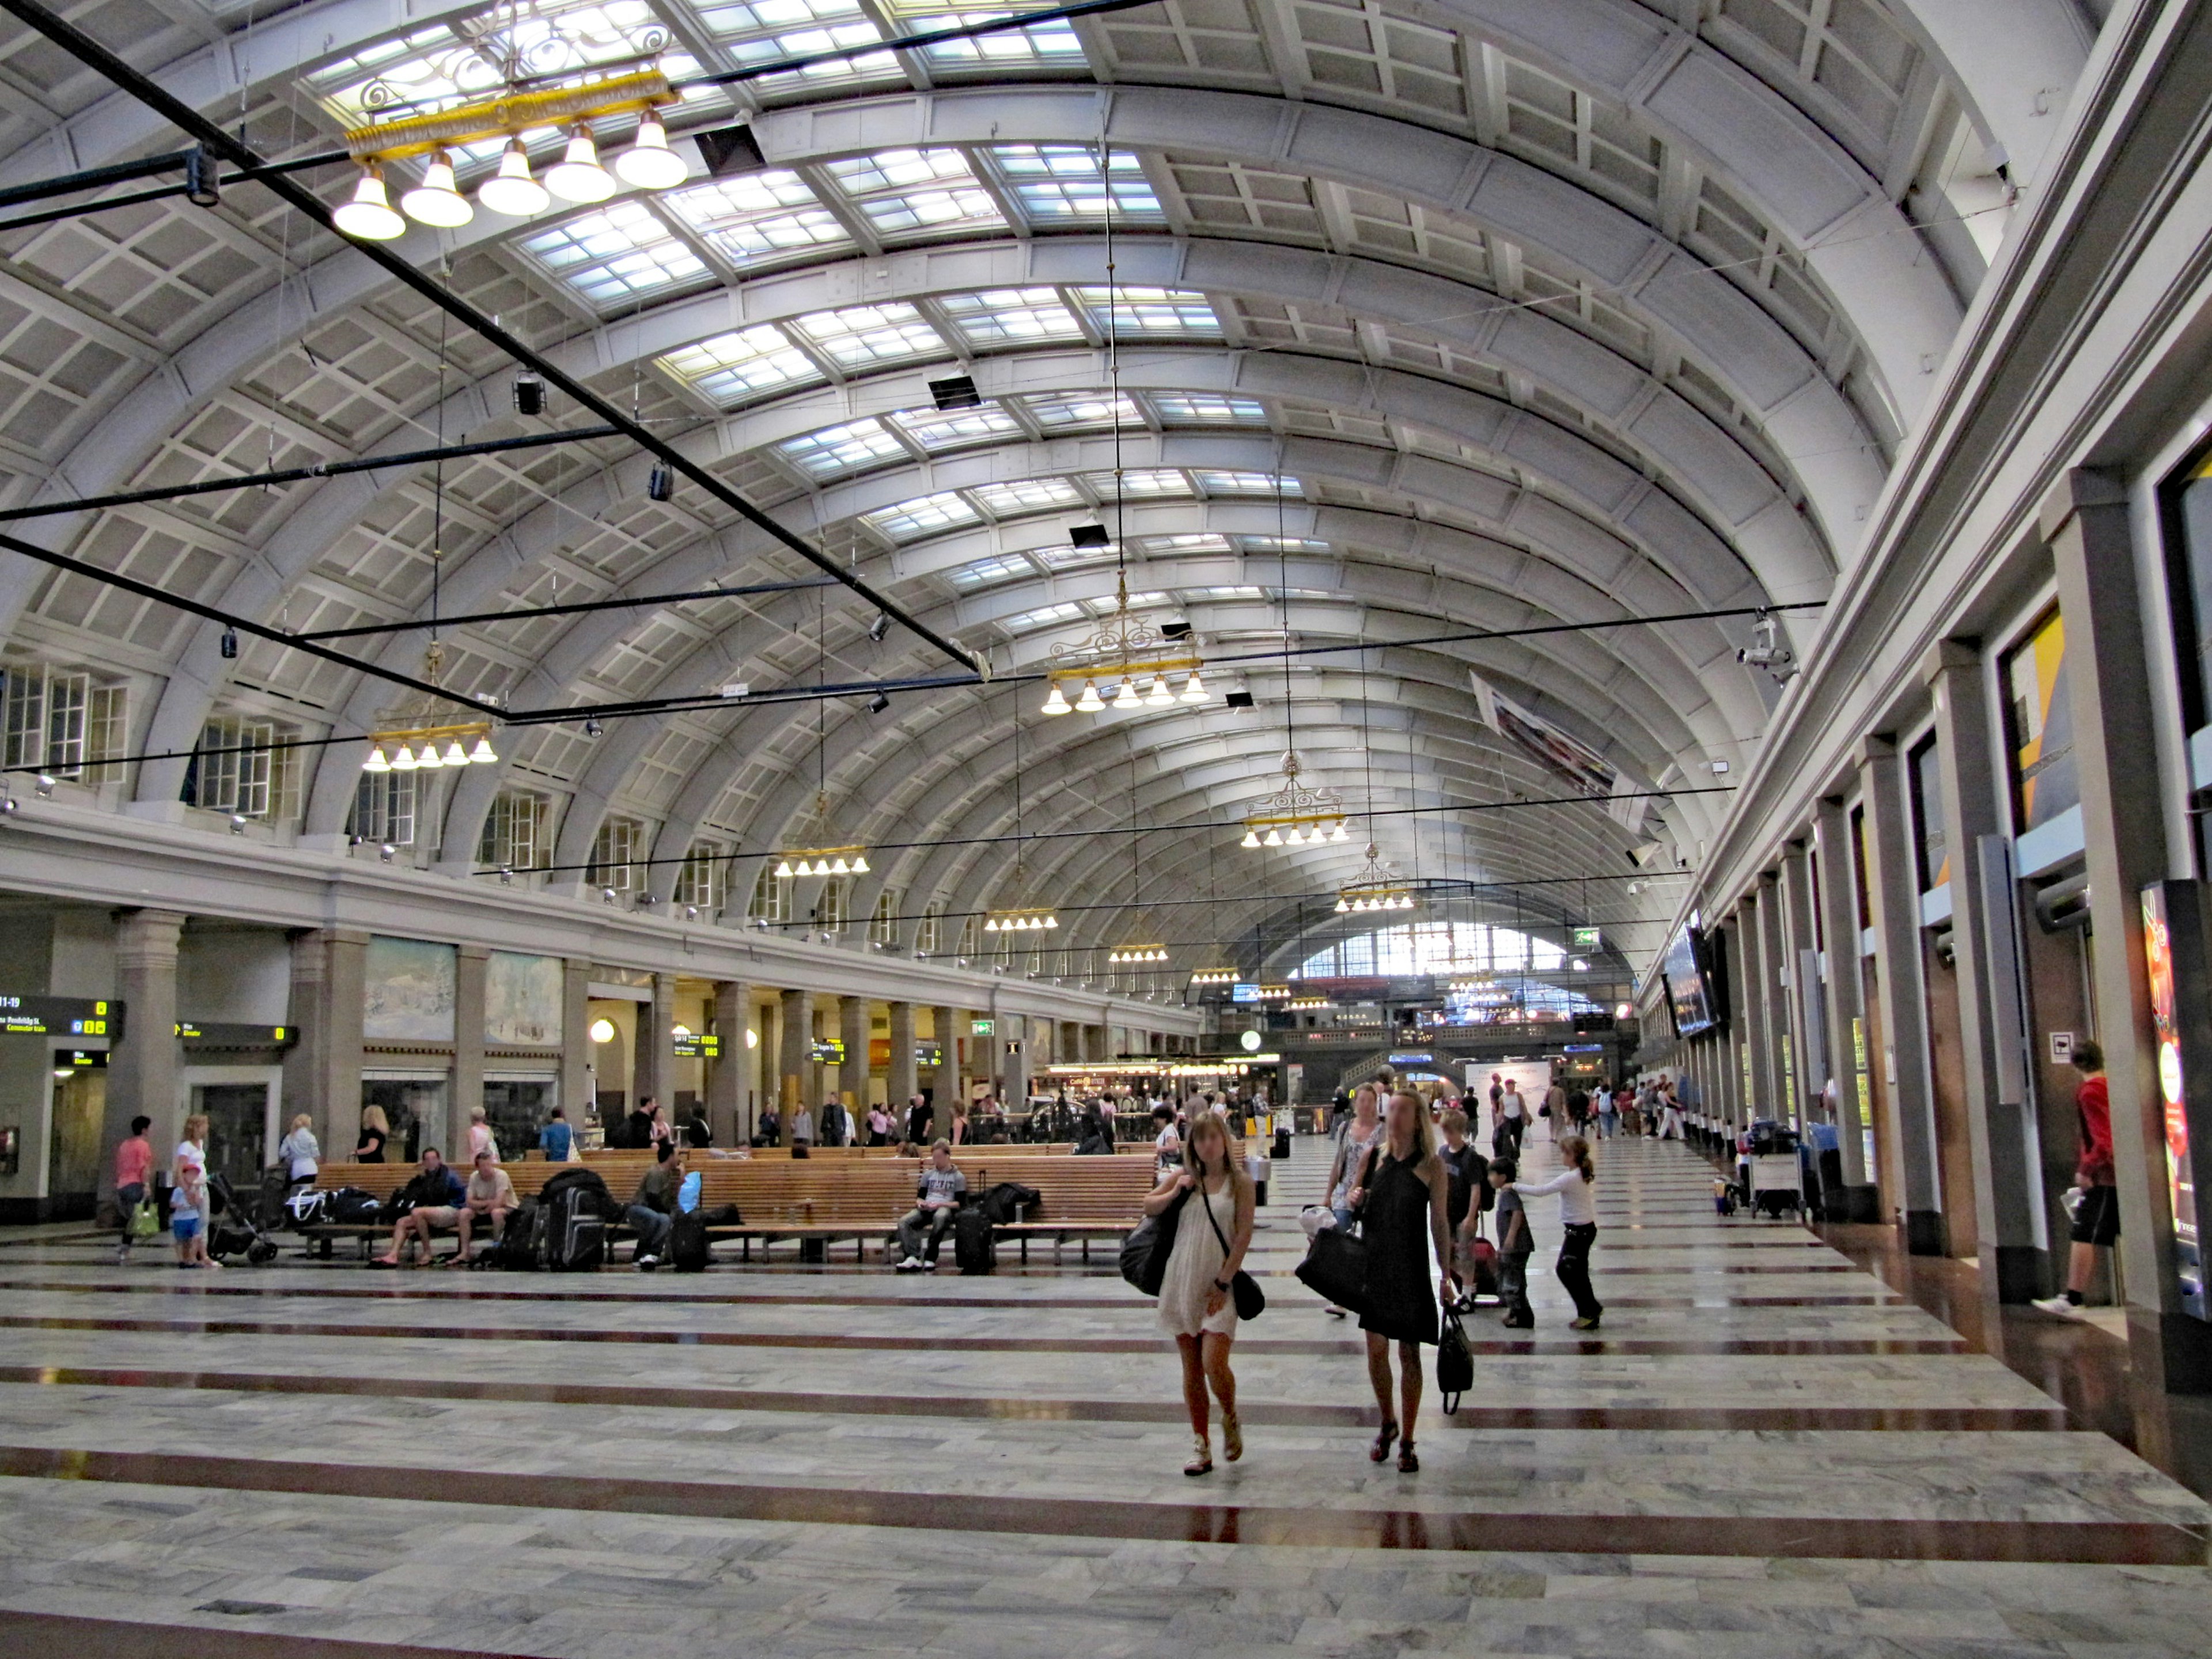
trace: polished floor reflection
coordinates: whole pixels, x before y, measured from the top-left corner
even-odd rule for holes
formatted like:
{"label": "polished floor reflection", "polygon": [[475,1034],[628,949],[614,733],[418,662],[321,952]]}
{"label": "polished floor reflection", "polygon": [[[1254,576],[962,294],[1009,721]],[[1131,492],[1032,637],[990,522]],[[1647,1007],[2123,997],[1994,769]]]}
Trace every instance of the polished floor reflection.
{"label": "polished floor reflection", "polygon": [[[0,1257],[0,1625],[11,1651],[223,1654],[932,1654],[1458,1653],[2201,1654],[2212,1508],[2127,1449],[2134,1431],[2100,1329],[2067,1325],[1990,1340],[1964,1267],[1894,1256],[1872,1232],[1714,1217],[1708,1168],[1675,1144],[1601,1147],[1599,1334],[1570,1332],[1565,1293],[1540,1270],[1535,1332],[1474,1323],[1478,1383],[1455,1417],[1427,1405],[1418,1475],[1370,1463],[1361,1344],[1288,1275],[1304,1249],[1295,1210],[1320,1184],[1322,1146],[1304,1141],[1272,1193],[1253,1258],[1273,1304],[1237,1346],[1249,1455],[1189,1480],[1173,1358],[1142,1303],[1101,1262],[969,1279],[774,1262],[694,1277],[369,1273],[341,1261],[188,1275],[150,1262],[121,1270],[93,1239],[23,1240]],[[1555,1202],[1538,1201],[1538,1236],[1557,1241]]]}

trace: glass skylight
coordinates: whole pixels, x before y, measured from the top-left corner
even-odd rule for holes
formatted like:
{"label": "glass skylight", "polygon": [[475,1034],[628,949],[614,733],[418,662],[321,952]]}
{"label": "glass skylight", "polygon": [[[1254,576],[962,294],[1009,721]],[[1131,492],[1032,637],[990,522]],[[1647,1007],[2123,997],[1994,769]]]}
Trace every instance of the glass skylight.
{"label": "glass skylight", "polygon": [[926,450],[937,453],[1023,431],[1019,422],[1001,406],[994,403],[986,403],[973,409],[948,410],[914,410],[897,411],[887,417]]}
{"label": "glass skylight", "polygon": [[665,197],[670,211],[708,239],[734,264],[742,268],[796,250],[830,248],[851,245],[846,232],[797,175],[787,171],[769,170],[686,187]]}
{"label": "glass skylight", "polygon": [[953,149],[890,150],[830,162],[828,169],[845,194],[854,200],[878,233],[889,237],[914,230],[1005,227],[1006,222],[988,192],[976,180],[963,153]]}
{"label": "glass skylight", "polygon": [[1075,298],[1087,311],[1094,325],[1104,332],[1109,294],[1112,301],[1113,327],[1117,335],[1156,337],[1177,334],[1218,336],[1223,331],[1218,317],[1203,294],[1147,287],[1120,286],[1112,289],[1101,286],[1074,289]]}
{"label": "glass skylight", "polygon": [[1197,599],[1225,600],[1249,600],[1264,598],[1262,590],[1256,586],[1214,586],[1182,590],[1185,601]]}
{"label": "glass skylight", "polygon": [[[933,70],[988,69],[1027,65],[1082,64],[1085,59],[1080,42],[1066,20],[1056,20],[1029,28],[947,42],[922,49],[923,58]],[[955,11],[934,15],[935,6],[898,7],[902,33],[986,22],[1015,14],[1006,11]]]}
{"label": "glass skylight", "polygon": [[970,347],[983,348],[1048,340],[1081,340],[1083,327],[1053,288],[991,290],[943,296],[939,304]]}
{"label": "glass skylight", "polygon": [[1029,611],[1003,619],[1002,625],[1012,632],[1073,620],[1085,615],[1083,606],[1074,603],[1061,603]]}
{"label": "glass skylight", "polygon": [[[1171,596],[1167,592],[1158,591],[1132,592],[1127,597],[1127,605],[1132,609],[1147,608],[1172,603]],[[1110,598],[1102,598],[1087,602],[1091,613],[1102,617],[1112,615],[1117,607],[1117,600]]]}
{"label": "glass skylight", "polygon": [[912,539],[945,529],[981,523],[981,516],[970,503],[957,492],[945,491],[903,501],[861,516],[863,524],[895,540]]}
{"label": "glass skylight", "polygon": [[1212,495],[1256,495],[1299,497],[1303,493],[1298,480],[1263,472],[1200,469],[1193,475],[1200,489]]}
{"label": "glass skylight", "polygon": [[1110,150],[1103,170],[1096,147],[1070,144],[995,145],[989,154],[1029,218],[1042,225],[1105,220],[1110,211],[1116,219],[1163,221],[1164,215],[1134,153]]}
{"label": "glass skylight", "polygon": [[1141,424],[1141,417],[1133,402],[1126,396],[1115,400],[1103,395],[1073,394],[1024,398],[1024,406],[1039,425],[1051,431],[1086,428],[1109,428],[1120,424]]}
{"label": "glass skylight", "polygon": [[824,378],[817,366],[773,326],[763,325],[709,338],[669,353],[658,360],[664,368],[717,401],[729,405],[762,392]]}
{"label": "glass skylight", "polygon": [[1070,479],[1054,477],[986,484],[973,488],[969,494],[995,517],[1002,518],[1054,508],[1085,504],[1085,498]]}
{"label": "glass skylight", "polygon": [[1034,568],[1020,556],[1009,554],[988,556],[945,573],[946,580],[956,588],[964,591],[1005,580],[1029,577],[1036,574]]}
{"label": "glass skylight", "polygon": [[1150,401],[1163,422],[1170,424],[1266,424],[1267,416],[1264,406],[1249,399],[1201,393],[1149,393]]}
{"label": "glass skylight", "polygon": [[[1121,476],[1121,494],[1127,498],[1159,498],[1189,495],[1194,493],[1188,477],[1180,471],[1164,469],[1125,471]],[[1084,481],[1101,501],[1110,501],[1115,498],[1115,476],[1111,471],[1084,474]]]}
{"label": "glass skylight", "polygon": [[1294,551],[1327,553],[1332,550],[1328,541],[1304,538],[1247,535],[1238,538],[1239,545],[1247,552],[1288,552]]}
{"label": "glass skylight", "polygon": [[1054,571],[1076,568],[1113,559],[1116,555],[1116,549],[1111,544],[1101,547],[1078,547],[1072,544],[1055,545],[1031,550],[1030,555],[1050,570]]}
{"label": "glass skylight", "polygon": [[524,252],[598,308],[609,310],[635,298],[709,276],[706,265],[648,208],[635,199],[613,202],[520,240]]}
{"label": "glass skylight", "polygon": [[905,458],[908,452],[895,434],[872,417],[799,435],[778,445],[778,453],[815,478],[826,478],[866,467],[878,461]]}
{"label": "glass skylight", "polygon": [[913,306],[900,303],[848,307],[798,318],[794,326],[842,368],[852,368],[951,354],[943,340]]}
{"label": "glass skylight", "polygon": [[[884,38],[856,0],[739,0],[739,3],[710,3],[699,11],[708,28],[741,64],[750,65],[775,59],[868,46]],[[852,58],[824,62],[799,71],[763,76],[748,84],[765,91],[786,89],[805,83],[898,76],[896,55],[887,52],[866,52]]]}
{"label": "glass skylight", "polygon": [[1226,553],[1231,550],[1231,543],[1225,536],[1211,532],[1187,532],[1170,535],[1142,538],[1142,545],[1146,552],[1170,553],[1208,552]]}

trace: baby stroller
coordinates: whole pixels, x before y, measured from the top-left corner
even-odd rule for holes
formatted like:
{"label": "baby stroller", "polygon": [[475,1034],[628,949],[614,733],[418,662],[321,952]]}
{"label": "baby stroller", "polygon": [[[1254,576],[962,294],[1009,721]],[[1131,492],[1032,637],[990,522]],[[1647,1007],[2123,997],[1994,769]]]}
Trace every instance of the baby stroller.
{"label": "baby stroller", "polygon": [[263,1265],[276,1257],[280,1247],[264,1230],[258,1204],[246,1205],[239,1200],[226,1176],[211,1172],[207,1178],[210,1212],[208,1221],[208,1250],[212,1258],[243,1254],[251,1265]]}

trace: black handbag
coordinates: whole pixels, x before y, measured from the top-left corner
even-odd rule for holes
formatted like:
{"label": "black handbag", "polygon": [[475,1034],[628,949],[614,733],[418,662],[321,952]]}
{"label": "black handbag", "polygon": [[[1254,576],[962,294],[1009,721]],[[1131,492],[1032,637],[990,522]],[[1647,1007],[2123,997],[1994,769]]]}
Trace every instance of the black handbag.
{"label": "black handbag", "polygon": [[1455,1413],[1462,1396],[1472,1385],[1474,1379],[1473,1360],[1459,1313],[1449,1305],[1443,1310],[1441,1334],[1437,1359],[1437,1386],[1445,1413]]}
{"label": "black handbag", "polygon": [[1364,1315],[1368,1310],[1365,1292],[1367,1255],[1363,1240],[1340,1227],[1322,1229],[1311,1241],[1307,1255],[1295,1271],[1295,1276],[1328,1303],[1352,1313]]}
{"label": "black handbag", "polygon": [[1172,1252],[1180,1212],[1188,1195],[1186,1190],[1161,1214],[1147,1217],[1123,1241],[1119,1257],[1120,1272],[1125,1281],[1147,1296],[1158,1297]]}
{"label": "black handbag", "polygon": [[[1249,1273],[1240,1267],[1231,1279],[1230,1291],[1239,1321],[1255,1319],[1266,1310],[1267,1304],[1264,1291]],[[1224,1259],[1229,1252],[1229,1244],[1211,1210],[1210,1200],[1205,1193],[1201,1183],[1198,1189],[1207,1219],[1223,1249]]]}

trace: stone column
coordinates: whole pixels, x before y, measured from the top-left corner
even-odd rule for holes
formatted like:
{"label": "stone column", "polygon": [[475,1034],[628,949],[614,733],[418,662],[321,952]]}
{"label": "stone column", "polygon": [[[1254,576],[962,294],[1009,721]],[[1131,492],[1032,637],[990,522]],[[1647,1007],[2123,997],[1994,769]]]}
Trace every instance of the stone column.
{"label": "stone column", "polygon": [[1024,1016],[1000,1016],[994,1022],[993,1069],[1010,1110],[1024,1108],[1028,1094],[1033,1056],[1030,1050],[1032,1022]]}
{"label": "stone column", "polygon": [[[473,1109],[483,1105],[488,947],[464,943],[458,947],[457,959],[453,1067],[449,1093],[448,1118],[442,1139],[435,1143],[449,1150],[457,1163],[465,1162],[466,1129]],[[519,1160],[522,1147],[501,1146],[502,1159]]]}
{"label": "stone column", "polygon": [[1783,860],[1784,959],[1794,1073],[1797,1082],[1792,1112],[1803,1122],[1811,1120],[1810,1103],[1820,1093],[1827,1078],[1831,1053],[1826,1032],[1820,1028],[1825,1015],[1819,972],[1809,856],[1805,842],[1792,842],[1785,849]]}
{"label": "stone column", "polygon": [[[154,1121],[148,1136],[159,1160],[178,1142],[182,1116],[179,1101],[179,1044],[174,1030],[178,1014],[177,972],[180,933],[186,918],[182,912],[135,908],[122,915],[115,935],[116,986],[123,1008],[121,1039],[111,1042],[105,1101],[101,1157],[98,1188],[101,1207],[112,1210],[112,1148],[128,1135],[131,1119],[143,1114]],[[41,1091],[52,1089],[42,1071],[39,1078]]]}
{"label": "stone column", "polygon": [[711,1015],[712,1030],[719,1040],[720,1054],[707,1065],[707,1103],[709,1125],[719,1148],[745,1145],[751,1132],[744,1108],[744,1079],[748,1069],[749,1054],[744,1040],[750,1026],[751,988],[742,981],[720,981],[714,984]]}
{"label": "stone column", "polygon": [[325,1073],[319,1056],[328,1035],[317,1014],[323,1000],[323,983],[327,964],[324,937],[319,930],[299,930],[289,934],[289,981],[286,1018],[293,1041],[282,1053],[283,1091],[287,1117],[299,1112],[308,1112],[326,1158],[348,1158],[356,1145],[357,1120],[335,1121],[322,1086]]}
{"label": "stone column", "polygon": [[844,1046],[845,1060],[839,1068],[838,1085],[856,1129],[867,1109],[871,1073],[870,1040],[872,1026],[872,1004],[863,997],[848,995],[840,1000],[840,1036]]}
{"label": "stone column", "polygon": [[961,1073],[961,1047],[966,1022],[961,1012],[947,1006],[939,1006],[933,1010],[933,1020],[940,1049],[940,1063],[932,1074],[931,1085],[935,1109],[944,1121],[948,1121],[951,1103],[965,1098]]}
{"label": "stone column", "polygon": [[1815,806],[1819,856],[1816,901],[1826,946],[1826,1009],[1829,1049],[1829,1073],[1836,1085],[1835,1105],[1844,1182],[1851,1191],[1850,1220],[1873,1220],[1879,1216],[1878,1199],[1869,1188],[1866,1165],[1864,1130],[1870,1120],[1871,1103],[1860,1098],[1854,1032],[1863,1037],[1859,913],[1850,823],[1840,799],[1825,798]]}
{"label": "stone column", "polygon": [[1747,944],[1747,985],[1751,993],[1754,1099],[1751,1103],[1753,1118],[1787,1116],[1782,1109],[1783,1073],[1777,1036],[1778,1023],[1775,1006],[1779,991],[1774,976],[1779,954],[1779,890],[1776,878],[1770,872],[1759,877],[1753,896],[1748,900],[1751,926]]}
{"label": "stone column", "polygon": [[916,1091],[915,1029],[915,1006],[909,1001],[893,1001],[889,1004],[889,1055],[886,1079],[886,1103],[894,1112],[903,1113],[907,1100]]}
{"label": "stone column", "polygon": [[1903,759],[1891,738],[1877,736],[1863,739],[1858,753],[1875,957],[1876,988],[1882,1036],[1881,1054],[1869,1055],[1870,1067],[1879,1067],[1888,1091],[1894,1146],[1885,1149],[1884,1162],[1893,1166],[1891,1203],[1903,1212],[1907,1248],[1911,1255],[1947,1255],[1933,1083],[1929,1070],[1925,988],[1922,975],[1918,885],[1906,799]]}
{"label": "stone column", "polygon": [[323,1104],[318,1111],[319,1139],[326,1120],[329,1134],[322,1145],[349,1152],[357,1142],[362,1102],[363,1035],[367,953],[370,935],[365,931],[332,928],[321,934],[323,964],[319,1000],[307,1018],[325,1034],[318,1046],[318,1073],[314,1097]]}
{"label": "stone column", "polygon": [[1999,833],[2000,770],[1990,748],[1990,722],[1978,647],[1964,641],[1946,640],[1931,650],[1922,671],[1936,700],[1952,909],[1952,945],[1957,975],[1964,1089],[1975,1186],[1978,1247],[1984,1292],[2004,1303],[2023,1303],[2040,1291],[2045,1265],[2038,1242],[2039,1202],[2030,1191],[2039,1160],[2027,1157],[2026,1106],[1998,1101],[1991,988],[1993,974],[2015,972],[2013,965],[1988,960],[1987,908],[1978,872],[1980,838]]}
{"label": "stone column", "polygon": [[564,1118],[579,1133],[595,1121],[592,1107],[594,1075],[592,1046],[589,1038],[588,986],[592,963],[587,959],[567,958],[562,961],[561,1053],[557,1103],[562,1108]]}
{"label": "stone column", "polygon": [[650,1096],[661,1106],[664,1120],[674,1121],[674,1106],[670,1091],[673,1078],[673,1040],[675,975],[669,974],[655,974],[651,1000],[637,1004],[633,1043],[633,1063],[630,1093],[631,1109],[636,1109]]}
{"label": "stone column", "polygon": [[781,999],[781,1051],[779,1065],[781,1115],[787,1121],[790,1113],[804,1097],[803,1092],[808,1074],[813,1026],[813,1003],[811,992],[802,990],[784,990]]}
{"label": "stone column", "polygon": [[2174,1228],[2168,1193],[2163,1109],[2140,913],[2140,890],[2172,870],[2161,813],[2165,783],[2160,775],[2136,561],[2124,488],[2118,479],[2077,470],[2045,502],[2041,526],[2057,569],[2095,942],[2094,984],[2099,1035],[2106,1061],[2132,1361],[2139,1384],[2174,1392],[2212,1390],[2212,1329],[2181,1312],[2177,1291]]}

